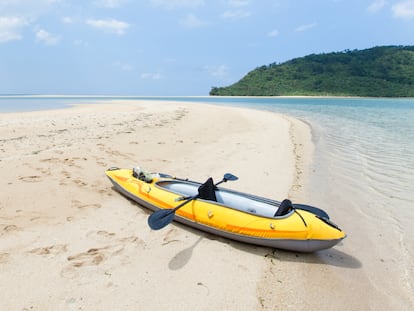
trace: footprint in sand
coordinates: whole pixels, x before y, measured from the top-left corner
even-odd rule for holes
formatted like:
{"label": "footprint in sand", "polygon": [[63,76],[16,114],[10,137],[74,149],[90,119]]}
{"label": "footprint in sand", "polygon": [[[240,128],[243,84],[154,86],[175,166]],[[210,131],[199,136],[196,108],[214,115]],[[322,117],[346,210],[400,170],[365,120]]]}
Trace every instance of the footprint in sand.
{"label": "footprint in sand", "polygon": [[60,181],[60,185],[67,185],[66,180],[67,180],[71,178],[70,173],[64,170],[63,171],[62,169],[61,174],[65,179],[61,179]]}
{"label": "footprint in sand", "polygon": [[40,182],[41,180],[41,176],[33,175],[31,176],[25,176],[19,177],[19,180],[21,180],[25,182]]}
{"label": "footprint in sand", "polygon": [[29,251],[29,253],[37,254],[38,255],[55,255],[66,252],[67,250],[67,244],[57,244],[59,245],[55,245],[44,247],[35,248]]}
{"label": "footprint in sand", "polygon": [[73,182],[77,185],[81,187],[82,187],[89,185],[85,182],[79,179],[75,179]]}
{"label": "footprint in sand", "polygon": [[64,170],[62,170],[61,173],[64,177],[68,179],[71,178],[70,173]]}
{"label": "footprint in sand", "polygon": [[52,157],[53,158],[48,158],[40,160],[40,162],[44,162],[48,163],[57,164],[61,162],[62,161],[58,158]]}
{"label": "footprint in sand", "polygon": [[178,232],[178,230],[174,228],[168,230],[163,239],[164,243],[162,244],[164,245],[168,244],[172,242],[176,242],[180,240],[177,238]]}
{"label": "footprint in sand", "polygon": [[81,165],[77,164],[77,162],[81,161],[85,161],[89,160],[85,157],[73,157],[71,158],[64,158],[62,162],[66,165],[70,167],[80,168],[80,169],[82,168]]}
{"label": "footprint in sand", "polygon": [[[100,189],[99,188],[98,193],[102,194],[106,194],[107,195],[112,196],[113,192],[113,190],[109,188],[107,189]],[[1,206],[0,208],[1,210]]]}
{"label": "footprint in sand", "polygon": [[111,245],[113,246],[108,246],[101,248],[92,248],[85,252],[70,256],[67,259],[73,267],[78,267],[98,265],[104,261],[111,257],[119,254],[123,251],[124,247],[123,245]]}
{"label": "footprint in sand", "polygon": [[5,263],[9,262],[8,261],[8,257],[9,259],[10,255],[9,253],[0,253],[0,264]]}
{"label": "footprint in sand", "polygon": [[109,241],[114,241],[119,242],[123,245],[132,244],[139,245],[143,247],[147,246],[146,245],[145,242],[138,237],[133,235],[129,236],[123,237],[116,239],[116,234],[112,232],[109,232],[104,230],[101,230],[97,231],[91,231],[86,234],[86,236],[100,242]]}
{"label": "footprint in sand", "polygon": [[102,167],[107,167],[107,163],[104,158],[100,157],[94,157],[97,164],[101,166]]}
{"label": "footprint in sand", "polygon": [[15,225],[6,225],[3,229],[3,231],[8,232],[14,231],[18,230],[18,227]]}
{"label": "footprint in sand", "polygon": [[50,168],[49,168],[35,167],[37,168],[33,168],[40,173],[45,176],[51,176],[52,174]]}
{"label": "footprint in sand", "polygon": [[102,241],[113,240],[116,234],[112,232],[109,232],[104,230],[101,230],[97,231],[91,231],[86,234],[86,236],[93,239],[98,241]]}
{"label": "footprint in sand", "polygon": [[144,248],[146,247],[146,243],[138,237],[136,236],[127,236],[129,237],[124,237],[117,240],[123,243],[126,243],[135,244]]}
{"label": "footprint in sand", "polygon": [[98,203],[93,204],[85,204],[77,200],[72,200],[72,207],[75,207],[79,209],[96,208],[101,208],[102,206],[102,205]]}

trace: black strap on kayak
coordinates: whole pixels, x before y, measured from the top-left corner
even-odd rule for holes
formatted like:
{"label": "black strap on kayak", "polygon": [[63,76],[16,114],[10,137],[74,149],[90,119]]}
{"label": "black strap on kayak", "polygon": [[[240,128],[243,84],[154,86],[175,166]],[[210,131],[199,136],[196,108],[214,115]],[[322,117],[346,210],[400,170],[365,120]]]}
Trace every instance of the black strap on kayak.
{"label": "black strap on kayak", "polygon": [[289,199],[284,199],[279,206],[279,207],[274,216],[275,217],[283,216],[293,209],[296,214],[300,217],[306,228],[307,226],[307,224],[302,216],[296,209],[292,203]]}
{"label": "black strap on kayak", "polygon": [[303,222],[306,228],[307,226],[307,224],[301,214],[295,209],[294,208],[294,212],[298,215],[299,215],[299,216]]}

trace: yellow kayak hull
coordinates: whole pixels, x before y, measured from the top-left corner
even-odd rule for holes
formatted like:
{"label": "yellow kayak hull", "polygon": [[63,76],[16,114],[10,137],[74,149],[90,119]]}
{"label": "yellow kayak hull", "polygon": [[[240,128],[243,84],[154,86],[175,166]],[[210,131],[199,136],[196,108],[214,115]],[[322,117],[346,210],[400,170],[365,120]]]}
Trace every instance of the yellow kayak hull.
{"label": "yellow kayak hull", "polygon": [[[304,210],[293,210],[282,217],[266,216],[257,214],[247,207],[230,206],[217,202],[201,199],[195,199],[176,211],[174,220],[198,229],[227,238],[247,243],[288,250],[303,252],[312,252],[332,247],[346,237],[345,233],[327,219],[323,219],[311,212]],[[118,192],[146,207],[154,211],[162,209],[172,209],[178,205],[177,200],[183,194],[173,189],[165,187],[169,183],[175,183],[181,187],[198,187],[200,183],[181,180],[165,175],[161,177],[155,177],[150,181],[144,181],[133,176],[133,169],[107,169],[106,174]],[[266,204],[248,199],[243,199],[245,194],[226,189],[218,188],[218,191],[229,196],[240,197],[243,201],[261,206]],[[270,208],[274,207],[267,204]]]}

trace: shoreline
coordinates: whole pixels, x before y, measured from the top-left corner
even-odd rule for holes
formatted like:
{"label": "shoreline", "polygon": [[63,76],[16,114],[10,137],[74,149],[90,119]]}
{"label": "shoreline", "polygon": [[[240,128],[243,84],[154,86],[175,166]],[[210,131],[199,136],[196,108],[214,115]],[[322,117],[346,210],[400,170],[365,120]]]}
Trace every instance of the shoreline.
{"label": "shoreline", "polygon": [[330,100],[334,99],[345,100],[405,100],[410,101],[414,98],[394,98],[360,97],[310,96],[272,96],[268,97],[264,96],[238,96],[149,96],[137,96],[119,95],[115,96],[105,95],[4,95],[0,95],[0,114],[10,113],[27,112],[70,109],[72,106],[81,105],[100,104],[104,102],[109,103],[119,101],[126,101],[130,102],[139,101],[150,101],[190,103],[190,102],[217,105],[242,106],[246,105],[248,106],[261,103],[268,104],[274,102],[275,104],[280,103],[284,100],[288,100],[293,101],[301,99],[308,100]]}
{"label": "shoreline", "polygon": [[52,98],[63,99],[71,99],[86,98],[95,99],[93,98],[102,99],[113,99],[117,100],[130,99],[134,101],[155,98],[155,99],[186,98],[190,99],[193,98],[210,98],[208,99],[217,98],[254,98],[258,99],[263,98],[322,98],[354,99],[352,98],[359,99],[414,99],[414,97],[380,97],[358,96],[313,95],[286,95],[264,96],[223,96],[201,95],[159,95],[161,96],[153,95],[121,95],[113,94],[115,95],[87,94],[14,94],[7,94],[1,95],[0,93],[0,98],[10,99],[27,98],[39,99],[43,98],[48,99]]}
{"label": "shoreline", "polygon": [[[137,306],[165,309],[172,304],[181,309],[193,308],[196,303],[203,309],[208,306],[217,309],[261,309],[274,303],[274,297],[264,289],[262,277],[270,272],[267,263],[271,250],[223,239],[174,224],[160,232],[153,232],[145,225],[149,211],[131,203],[113,190],[104,176],[104,170],[111,166],[127,167],[138,165],[152,171],[156,170],[195,180],[203,180],[210,176],[217,178],[226,172],[232,172],[240,178],[238,182],[227,186],[237,190],[280,200],[291,195],[299,197],[305,169],[296,172],[299,157],[305,167],[308,157],[301,148],[311,142],[307,140],[306,125],[289,117],[273,113],[243,108],[226,107],[195,103],[143,101],[132,102],[128,100],[98,104],[80,104],[71,109],[0,114],[0,168],[8,173],[7,178],[1,181],[0,220],[0,263],[3,272],[0,287],[6,298],[0,304],[6,309],[40,308],[97,308]],[[164,303],[153,296],[154,287],[162,291],[169,297]],[[14,288],[19,287],[28,294],[17,298]],[[182,288],[186,288],[186,301],[181,300]],[[208,262],[208,269],[199,269]]]}

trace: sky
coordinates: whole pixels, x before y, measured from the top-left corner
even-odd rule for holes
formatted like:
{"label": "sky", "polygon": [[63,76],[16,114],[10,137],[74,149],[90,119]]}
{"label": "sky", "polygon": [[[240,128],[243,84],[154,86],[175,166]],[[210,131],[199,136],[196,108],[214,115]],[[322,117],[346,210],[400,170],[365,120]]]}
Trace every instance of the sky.
{"label": "sky", "polygon": [[291,59],[307,55],[367,48],[383,45],[414,45],[414,0],[89,0],[0,0],[0,94],[120,95],[137,96],[207,96],[211,88],[231,85],[256,68],[273,63],[282,63]]}

